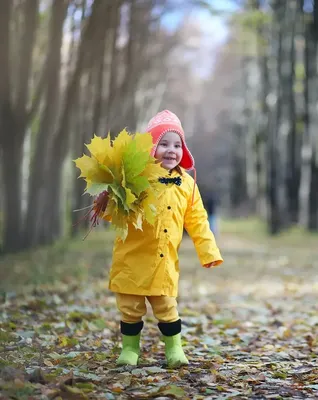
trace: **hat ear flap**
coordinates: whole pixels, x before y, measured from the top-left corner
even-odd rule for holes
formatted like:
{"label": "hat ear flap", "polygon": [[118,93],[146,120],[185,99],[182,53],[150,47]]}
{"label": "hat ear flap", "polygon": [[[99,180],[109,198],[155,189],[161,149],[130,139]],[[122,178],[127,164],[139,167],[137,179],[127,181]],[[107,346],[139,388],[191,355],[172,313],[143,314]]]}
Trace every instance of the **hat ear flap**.
{"label": "hat ear flap", "polygon": [[179,164],[181,167],[187,170],[191,170],[195,168],[195,163],[194,158],[191,153],[187,146],[185,141],[183,137],[182,139],[183,147],[183,156]]}

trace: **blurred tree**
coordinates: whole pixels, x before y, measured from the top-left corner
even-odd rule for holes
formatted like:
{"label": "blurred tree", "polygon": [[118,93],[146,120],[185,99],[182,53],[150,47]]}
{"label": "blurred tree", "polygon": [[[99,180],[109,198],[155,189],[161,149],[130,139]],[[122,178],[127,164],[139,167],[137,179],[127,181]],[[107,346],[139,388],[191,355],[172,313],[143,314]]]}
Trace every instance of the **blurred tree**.
{"label": "blurred tree", "polygon": [[[2,0],[0,7],[0,59],[2,70],[0,77],[0,143],[2,148],[1,169],[3,176],[3,198],[4,202],[3,213],[3,251],[15,251],[23,247],[22,233],[21,191],[22,187],[21,165],[23,157],[23,144],[28,124],[34,108],[29,106],[30,82],[33,50],[38,22],[38,0],[24,0],[21,4],[8,0]],[[13,13],[19,20],[19,28],[16,33],[11,23]]]}
{"label": "blurred tree", "polygon": [[318,70],[317,66],[318,44],[318,0],[313,0],[313,6],[312,13],[305,12],[306,8],[309,4],[305,0],[303,10],[303,21],[305,42],[304,57],[304,132],[302,136],[302,157],[300,199],[301,204],[300,215],[300,222],[310,230],[318,231],[318,135],[317,131],[318,123],[317,109],[318,101]]}
{"label": "blurred tree", "polygon": [[[0,59],[2,67],[0,78],[0,131],[1,213],[2,245],[5,252],[51,243],[66,233],[77,234],[81,226],[72,227],[79,217],[71,210],[87,207],[90,199],[82,195],[84,187],[71,160],[79,156],[94,133],[104,136],[109,130],[114,137],[125,125],[131,130],[144,130],[147,122],[159,109],[168,108],[177,113],[184,125],[188,141],[197,161],[198,178],[207,190],[224,191],[219,195],[223,205],[236,212],[255,212],[267,219],[270,232],[275,233],[298,222],[312,230],[317,230],[318,223],[317,108],[317,45],[318,31],[317,2],[299,0],[233,1],[242,10],[234,16],[211,6],[212,2],[189,0],[93,0],[24,0],[14,1],[2,0],[0,7]],[[191,11],[203,6],[228,21],[231,28],[228,42],[221,48],[214,50],[218,59],[208,78],[202,76],[202,70],[198,66],[203,58],[202,24],[192,18]],[[163,23],[165,14],[177,9],[182,18],[177,30],[171,30]]]}
{"label": "blurred tree", "polygon": [[[76,171],[70,159],[80,155],[93,133],[104,135],[109,131],[114,135],[126,125],[132,130],[144,126],[147,121],[167,99],[168,82],[170,78],[169,69],[173,63],[171,55],[173,49],[183,47],[187,37],[167,31],[162,22],[163,15],[181,5],[177,0],[98,0],[92,1],[82,0],[40,1],[24,0],[13,2],[5,0],[1,5],[1,36],[0,55],[3,67],[0,79],[0,106],[1,180],[3,247],[4,252],[16,251],[38,245],[51,243],[66,232],[70,232],[69,221],[76,222],[77,215],[69,215],[72,208],[81,208],[87,206],[88,198],[82,196],[83,183],[75,177]],[[184,98],[178,79],[178,72],[184,67],[181,58],[177,66],[173,68],[177,83],[169,92],[178,91],[171,102],[180,103]],[[190,89],[187,106],[192,107]],[[184,79],[190,80],[190,68]],[[75,234],[79,229],[75,227],[71,231]]]}
{"label": "blurred tree", "polygon": [[105,22],[111,7],[109,1],[95,1],[92,5],[91,12],[84,24],[78,49],[76,62],[74,68],[67,81],[61,101],[60,117],[52,138],[51,146],[45,166],[45,181],[46,185],[44,201],[40,203],[40,208],[39,212],[41,224],[41,243],[51,243],[62,235],[63,208],[62,199],[62,179],[63,165],[69,152],[72,128],[71,123],[71,117],[76,110],[74,107],[77,103],[81,78],[84,70],[87,71],[96,63],[102,53],[101,49],[104,44],[106,34],[108,26]]}
{"label": "blurred tree", "polygon": [[41,208],[44,202],[46,186],[45,165],[50,149],[50,138],[56,127],[56,122],[59,109],[60,98],[61,62],[61,54],[63,35],[63,28],[68,5],[68,0],[53,2],[50,18],[46,59],[44,66],[45,70],[45,86],[43,96],[43,107],[38,118],[40,121],[34,145],[34,153],[31,160],[30,171],[28,194],[28,204],[24,228],[24,246],[28,247],[45,241],[40,232],[41,228],[48,216],[41,214]]}
{"label": "blurred tree", "polygon": [[[232,18],[232,34],[227,45],[230,52],[242,61],[239,70],[240,76],[236,75],[228,89],[224,89],[221,98],[228,99],[232,96],[232,101],[226,102],[219,101],[221,108],[219,114],[223,116],[216,126],[217,136],[223,136],[223,142],[227,144],[224,134],[225,119],[230,122],[232,134],[232,173],[227,175],[232,177],[229,191],[233,211],[243,206],[251,212],[256,212],[268,221],[269,231],[274,234],[296,223],[302,223],[309,229],[317,229],[317,119],[313,111],[317,105],[317,1],[312,2],[297,0],[286,1],[280,0],[265,1],[250,0],[245,2],[243,12]],[[227,55],[220,53],[219,67],[215,71],[213,92],[222,79],[229,82],[229,76],[223,73]],[[234,69],[234,57],[231,62],[230,70]],[[227,110],[225,104],[230,105]]]}

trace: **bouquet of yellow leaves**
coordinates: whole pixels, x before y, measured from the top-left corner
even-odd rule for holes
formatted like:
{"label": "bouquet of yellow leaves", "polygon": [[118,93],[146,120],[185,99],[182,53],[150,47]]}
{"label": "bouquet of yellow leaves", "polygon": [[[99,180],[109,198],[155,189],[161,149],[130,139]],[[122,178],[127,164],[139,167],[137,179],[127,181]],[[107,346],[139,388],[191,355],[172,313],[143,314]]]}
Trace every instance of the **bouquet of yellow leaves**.
{"label": "bouquet of yellow leaves", "polygon": [[152,146],[152,136],[148,133],[139,133],[131,134],[125,129],[112,141],[109,135],[105,138],[95,136],[87,146],[91,156],[84,155],[74,161],[76,165],[81,171],[80,178],[84,178],[87,184],[85,192],[93,196],[99,196],[95,200],[90,211],[93,211],[92,222],[92,227],[98,224],[99,219],[110,221],[118,236],[124,241],[128,233],[128,223],[132,224],[136,229],[141,229],[145,221],[153,226],[156,215],[156,209],[155,205],[159,192],[160,185],[158,178],[166,172],[150,154]]}

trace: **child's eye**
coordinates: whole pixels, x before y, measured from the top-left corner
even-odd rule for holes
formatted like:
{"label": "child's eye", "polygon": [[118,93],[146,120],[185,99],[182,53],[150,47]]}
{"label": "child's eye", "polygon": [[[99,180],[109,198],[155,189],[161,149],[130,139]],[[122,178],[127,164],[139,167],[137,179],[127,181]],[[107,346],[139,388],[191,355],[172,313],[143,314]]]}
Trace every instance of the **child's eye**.
{"label": "child's eye", "polygon": [[159,145],[166,147],[168,145],[166,143],[162,143]]}
{"label": "child's eye", "polygon": [[182,146],[179,144],[174,146],[177,148],[180,148]]}

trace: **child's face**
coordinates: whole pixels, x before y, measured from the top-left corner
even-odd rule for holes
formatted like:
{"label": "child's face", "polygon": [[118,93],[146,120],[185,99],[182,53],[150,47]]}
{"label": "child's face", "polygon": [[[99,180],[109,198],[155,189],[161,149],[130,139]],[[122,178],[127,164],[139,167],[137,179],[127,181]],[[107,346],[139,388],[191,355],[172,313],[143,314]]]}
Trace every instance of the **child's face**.
{"label": "child's face", "polygon": [[176,167],[180,162],[182,158],[183,154],[182,141],[179,135],[175,132],[167,132],[161,139],[157,147],[155,154],[155,158],[161,162],[161,166],[165,169],[170,170]]}

